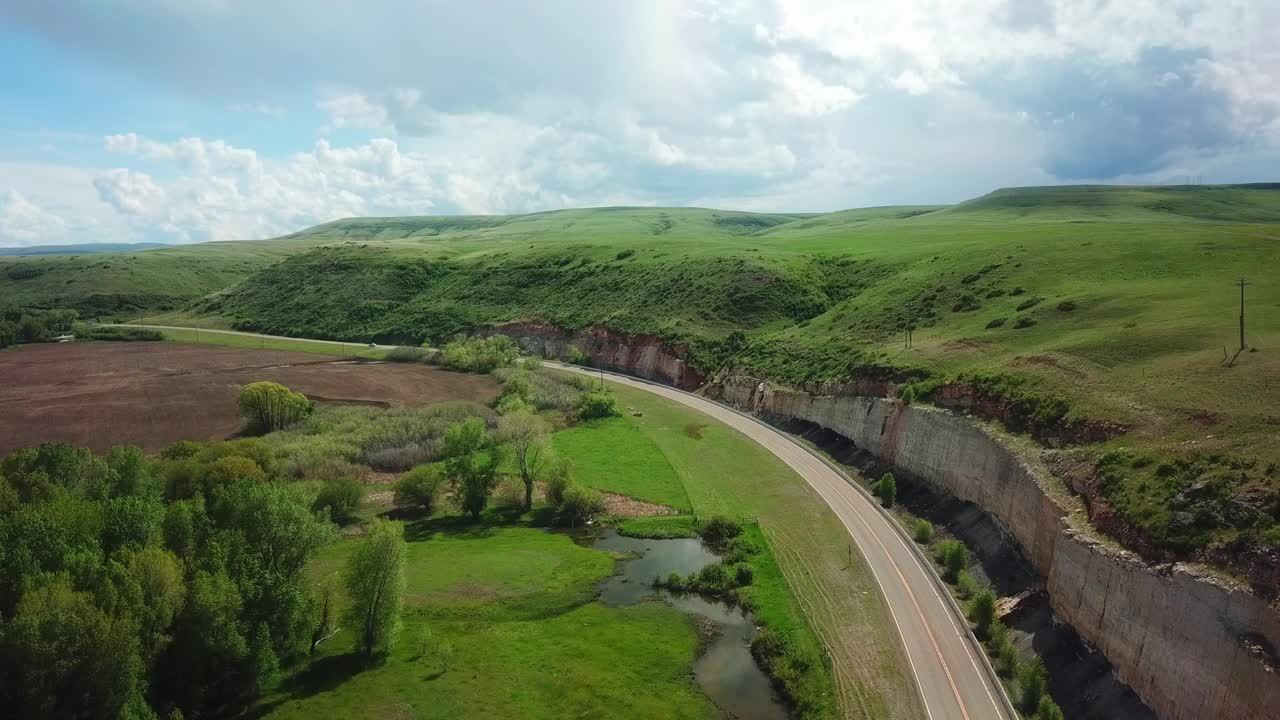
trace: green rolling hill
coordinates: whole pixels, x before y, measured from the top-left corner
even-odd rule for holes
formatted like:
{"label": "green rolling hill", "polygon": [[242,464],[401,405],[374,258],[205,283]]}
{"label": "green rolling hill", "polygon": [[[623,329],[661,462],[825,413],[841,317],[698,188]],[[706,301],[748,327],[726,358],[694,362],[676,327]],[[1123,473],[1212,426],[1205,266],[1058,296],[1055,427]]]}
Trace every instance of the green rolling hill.
{"label": "green rolling hill", "polygon": [[[704,372],[729,365],[788,382],[838,380],[872,371],[935,384],[962,376],[1050,418],[1119,424],[1127,432],[1090,453],[1120,450],[1142,457],[1106,490],[1115,507],[1149,534],[1175,547],[1231,540],[1246,528],[1228,516],[1203,516],[1188,531],[1167,510],[1172,497],[1205,475],[1226,476],[1217,492],[1224,503],[1243,494],[1265,519],[1248,527],[1280,534],[1280,447],[1272,441],[1280,426],[1274,378],[1280,377],[1280,285],[1270,281],[1280,263],[1280,184],[1234,186],[1009,188],[958,205],[870,208],[817,215],[761,214],[690,208],[598,208],[506,216],[363,218],[328,223],[269,241],[205,244],[109,255],[0,259],[0,303],[74,307],[91,316],[181,309],[178,319],[288,335],[414,343],[509,320],[543,320],[571,329],[595,325],[687,342]],[[1249,276],[1247,351],[1229,367],[1222,359],[1237,347],[1238,281]],[[915,328],[912,348],[902,347],[905,328]],[[1185,463],[1169,471],[1160,459]]]}

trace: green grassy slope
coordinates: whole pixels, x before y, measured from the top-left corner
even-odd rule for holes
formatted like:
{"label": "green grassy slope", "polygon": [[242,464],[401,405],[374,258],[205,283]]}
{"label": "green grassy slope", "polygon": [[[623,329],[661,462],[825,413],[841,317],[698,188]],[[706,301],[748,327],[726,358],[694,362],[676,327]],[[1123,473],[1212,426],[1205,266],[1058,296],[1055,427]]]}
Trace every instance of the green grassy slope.
{"label": "green grassy slope", "polygon": [[[694,364],[711,372],[723,363],[786,382],[840,380],[872,371],[934,380],[979,373],[988,387],[1062,401],[1069,418],[1122,424],[1128,433],[1111,444],[1162,460],[1216,452],[1245,467],[1215,495],[1247,500],[1261,521],[1219,516],[1197,501],[1180,516],[1169,510],[1198,473],[1158,469],[1160,460],[1129,471],[1106,485],[1109,498],[1127,519],[1174,548],[1233,541],[1243,527],[1280,527],[1280,449],[1272,440],[1279,424],[1272,378],[1280,377],[1280,285],[1267,281],[1280,260],[1280,184],[1238,186],[1010,188],[953,207],[917,206],[861,209],[820,215],[764,215],[690,208],[598,208],[513,216],[356,219],[322,225],[262,245],[261,270],[192,306],[187,315],[274,333],[358,340],[419,341],[508,320],[544,320],[571,328],[598,325],[692,343]],[[222,269],[199,279],[191,269],[141,282],[159,292],[190,296],[251,271],[247,244],[153,251],[77,262],[97,263],[100,272],[6,281],[0,260],[0,303],[40,287],[32,296],[90,296],[130,275],[123,259],[179,252]],[[1222,355],[1237,348],[1238,292],[1232,283],[1248,275],[1248,343],[1252,348],[1227,368]],[[913,347],[902,347],[902,331],[915,327]]]}

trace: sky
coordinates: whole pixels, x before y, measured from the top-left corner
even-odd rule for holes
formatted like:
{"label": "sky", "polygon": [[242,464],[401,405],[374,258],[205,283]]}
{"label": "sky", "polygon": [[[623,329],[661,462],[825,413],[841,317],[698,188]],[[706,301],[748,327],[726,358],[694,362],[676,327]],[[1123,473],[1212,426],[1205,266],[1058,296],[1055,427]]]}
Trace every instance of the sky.
{"label": "sky", "polygon": [[817,212],[875,205],[953,203],[1006,186],[1101,182],[1135,184],[1280,181],[1280,0],[617,0],[401,0],[3,0],[0,17],[0,246],[96,242],[191,242],[269,237],[349,216],[513,213],[603,205],[684,205],[766,211]]}

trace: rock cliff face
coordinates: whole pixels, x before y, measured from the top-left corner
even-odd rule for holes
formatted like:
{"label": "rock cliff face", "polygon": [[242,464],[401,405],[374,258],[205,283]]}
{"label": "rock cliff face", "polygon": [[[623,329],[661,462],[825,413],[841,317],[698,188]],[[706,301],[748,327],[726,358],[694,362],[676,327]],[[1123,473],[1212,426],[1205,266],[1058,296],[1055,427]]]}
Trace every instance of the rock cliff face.
{"label": "rock cliff face", "polygon": [[1246,588],[1182,564],[1152,567],[1135,555],[1098,540],[1089,527],[1081,503],[1034,460],[1027,460],[969,418],[935,408],[909,407],[878,397],[825,393],[837,388],[807,388],[809,392],[773,387],[757,378],[729,377],[709,389],[727,402],[759,414],[810,421],[850,439],[856,446],[958,498],[977,504],[998,519],[1044,578],[1054,612],[1107,657],[1117,673],[1159,716],[1168,720],[1223,718],[1259,720],[1280,716],[1280,671],[1274,650],[1280,646],[1280,613]]}
{"label": "rock cliff face", "polygon": [[566,331],[549,324],[532,322],[515,322],[489,328],[481,333],[486,335],[501,334],[509,336],[527,353],[553,359],[568,360],[571,347],[575,347],[590,359],[592,366],[618,371],[688,389],[700,387],[704,381],[704,377],[686,362],[687,348],[680,345],[672,345],[655,336],[626,334],[599,327],[575,331]]}

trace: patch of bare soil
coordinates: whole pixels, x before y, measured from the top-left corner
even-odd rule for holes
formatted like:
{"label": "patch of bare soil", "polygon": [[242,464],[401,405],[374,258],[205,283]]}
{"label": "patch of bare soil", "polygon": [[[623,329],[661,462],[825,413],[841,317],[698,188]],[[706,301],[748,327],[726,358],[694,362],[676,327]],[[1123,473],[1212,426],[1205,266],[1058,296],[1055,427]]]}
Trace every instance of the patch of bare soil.
{"label": "patch of bare soil", "polygon": [[674,515],[679,514],[675,509],[661,504],[651,503],[625,496],[606,492],[601,494],[602,501],[605,513],[615,517],[640,517]]}
{"label": "patch of bare soil", "polygon": [[101,342],[32,345],[0,351],[0,454],[45,442],[64,441],[101,451],[123,443],[154,451],[182,439],[209,441],[229,437],[241,427],[235,403],[240,385],[263,380],[278,382],[318,400],[392,407],[415,407],[448,400],[487,402],[496,396],[499,384],[488,376],[457,373],[414,364],[356,362],[307,353],[158,342],[117,343]]}
{"label": "patch of bare soil", "polygon": [[973,351],[982,350],[991,345],[992,341],[972,338],[960,338],[947,341],[940,346],[942,350],[955,352],[958,351]]}

